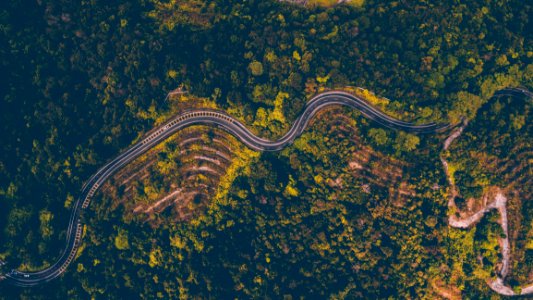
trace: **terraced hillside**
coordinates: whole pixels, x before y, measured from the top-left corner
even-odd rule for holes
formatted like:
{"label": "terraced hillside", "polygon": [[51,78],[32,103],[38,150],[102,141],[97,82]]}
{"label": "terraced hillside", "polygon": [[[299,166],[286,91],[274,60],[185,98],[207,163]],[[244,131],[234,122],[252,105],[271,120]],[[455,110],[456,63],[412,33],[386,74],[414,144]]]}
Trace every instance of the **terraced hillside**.
{"label": "terraced hillside", "polygon": [[130,165],[116,174],[112,180],[104,188],[106,193],[119,201],[120,205],[124,205],[126,214],[135,214],[146,215],[148,219],[157,219],[157,215],[167,209],[173,212],[173,219],[180,221],[186,221],[204,211],[210,199],[215,197],[220,181],[228,175],[228,169],[243,147],[235,138],[222,131],[212,128],[196,126],[182,131],[137,159]]}

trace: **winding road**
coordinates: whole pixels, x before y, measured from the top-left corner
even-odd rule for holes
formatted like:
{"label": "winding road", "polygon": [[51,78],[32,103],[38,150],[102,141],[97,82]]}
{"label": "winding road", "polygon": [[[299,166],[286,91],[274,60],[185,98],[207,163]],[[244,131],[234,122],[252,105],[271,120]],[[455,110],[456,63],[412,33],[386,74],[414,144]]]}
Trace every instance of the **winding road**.
{"label": "winding road", "polygon": [[[278,151],[291,144],[306,128],[311,118],[318,112],[326,107],[333,105],[347,106],[360,111],[363,115],[381,125],[392,129],[405,131],[417,134],[443,132],[455,126],[453,125],[432,123],[420,125],[401,121],[393,118],[376,109],[359,97],[342,91],[329,91],[317,95],[309,101],[288,132],[282,137],[275,141],[266,140],[255,135],[243,124],[236,119],[222,111],[207,109],[202,109],[186,111],[178,115],[139,142],[133,145],[102,167],[93,175],[89,179],[82,188],[79,198],[74,203],[67,231],[66,245],[57,261],[47,268],[36,272],[26,272],[14,270],[0,276],[0,281],[4,281],[17,286],[30,287],[50,281],[60,276],[74,259],[81,241],[83,224],[81,224],[80,217],[89,204],[95,193],[109,177],[144,153],[183,128],[194,125],[212,125],[217,126],[233,135],[250,148],[259,151]],[[525,93],[523,89],[509,88],[497,92],[494,96],[511,95],[518,93]]]}
{"label": "winding road", "polygon": [[[488,211],[497,210],[500,216],[500,224],[503,233],[503,237],[499,237],[498,240],[500,246],[501,264],[501,269],[496,273],[496,277],[486,281],[490,288],[501,295],[510,296],[520,296],[533,295],[533,283],[521,287],[518,291],[510,287],[505,281],[510,269],[510,265],[511,249],[509,239],[509,233],[507,203],[507,199],[502,190],[498,187],[493,192],[493,199],[488,199],[488,195],[482,197],[487,197],[488,204],[473,214],[464,217],[454,214],[449,215],[448,222],[451,227],[464,229],[469,228],[481,220]],[[450,173],[449,165],[445,157],[440,157],[450,188],[448,203],[449,210],[460,211],[456,205],[455,200],[459,195],[458,187],[455,184]],[[527,90],[514,88],[516,89],[508,89],[499,91],[494,94],[493,99],[504,96],[517,97],[522,96],[528,99],[533,99],[533,93]],[[447,151],[452,143],[456,139],[461,135],[468,124],[468,120],[463,120],[463,124],[455,129],[444,142],[443,151]]]}

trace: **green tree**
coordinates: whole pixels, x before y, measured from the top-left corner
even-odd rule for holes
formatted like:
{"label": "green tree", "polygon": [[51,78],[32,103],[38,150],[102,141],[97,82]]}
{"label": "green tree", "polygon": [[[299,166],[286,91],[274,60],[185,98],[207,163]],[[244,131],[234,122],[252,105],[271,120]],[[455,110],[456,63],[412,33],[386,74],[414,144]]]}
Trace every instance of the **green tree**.
{"label": "green tree", "polygon": [[261,62],[254,60],[249,64],[249,68],[253,76],[261,76],[263,73],[263,66]]}
{"label": "green tree", "polygon": [[371,128],[368,133],[369,135],[377,145],[385,145],[389,140],[389,139],[385,130],[381,128]]}
{"label": "green tree", "polygon": [[46,239],[50,237],[53,233],[53,229],[51,227],[50,223],[53,218],[53,214],[49,211],[45,210],[42,210],[39,214],[40,226],[40,230],[42,237]]}
{"label": "green tree", "polygon": [[128,231],[121,229],[119,229],[119,231],[117,235],[114,240],[115,246],[118,250],[124,250],[129,249]]}
{"label": "green tree", "polygon": [[411,151],[416,149],[420,142],[420,138],[418,136],[411,134],[403,132],[398,132],[398,133],[395,140],[395,148],[399,151]]}

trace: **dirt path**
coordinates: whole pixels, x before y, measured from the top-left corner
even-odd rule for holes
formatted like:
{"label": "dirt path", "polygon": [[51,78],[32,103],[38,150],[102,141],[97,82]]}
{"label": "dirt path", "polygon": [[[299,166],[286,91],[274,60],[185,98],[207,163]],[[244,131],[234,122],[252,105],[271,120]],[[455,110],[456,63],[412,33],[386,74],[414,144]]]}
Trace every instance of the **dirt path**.
{"label": "dirt path", "polygon": [[[500,216],[499,223],[502,228],[505,237],[497,239],[501,248],[502,262],[502,267],[496,278],[487,282],[491,289],[502,295],[511,296],[533,295],[533,284],[524,286],[518,295],[513,289],[505,285],[504,281],[509,272],[510,252],[511,254],[508,230],[507,199],[501,188],[497,188],[494,194],[488,194],[483,196],[483,208],[471,215],[466,217],[460,217],[455,214],[449,215],[449,225],[455,228],[459,228],[466,229],[477,223],[487,212],[494,209],[498,210]],[[450,173],[448,163],[442,155],[440,158],[450,186],[450,192],[448,202],[449,209],[453,211],[459,211],[456,205],[455,200],[459,193]],[[456,139],[463,133],[464,129],[467,125],[467,121],[463,121],[463,124],[453,132],[445,141],[443,147],[443,151],[447,151],[452,142]]]}
{"label": "dirt path", "polygon": [[152,205],[144,209],[142,205],[137,206],[134,210],[134,212],[144,211],[146,213],[152,212],[155,209],[167,201],[174,199],[178,194],[182,192],[182,189],[180,188],[169,194],[163,198],[159,200]]}

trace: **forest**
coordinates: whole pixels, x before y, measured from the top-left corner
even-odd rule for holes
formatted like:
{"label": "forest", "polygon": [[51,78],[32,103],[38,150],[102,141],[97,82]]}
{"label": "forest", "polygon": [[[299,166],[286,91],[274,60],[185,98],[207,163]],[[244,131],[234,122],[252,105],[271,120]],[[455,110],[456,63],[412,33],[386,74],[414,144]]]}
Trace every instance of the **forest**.
{"label": "forest", "polygon": [[[516,104],[509,99],[489,100],[496,90],[509,86],[533,87],[533,51],[529,19],[532,5],[526,1],[366,1],[353,5],[303,7],[275,1],[189,0],[80,1],[18,0],[0,3],[0,68],[3,80],[0,90],[0,261],[9,263],[0,267],[0,273],[13,268],[34,271],[52,264],[63,248],[71,207],[82,185],[97,169],[179,109],[178,101],[165,98],[168,92],[182,86],[189,94],[242,120],[265,139],[283,136],[310,97],[326,89],[361,87],[374,93],[380,109],[403,120],[417,122],[458,122],[462,116],[471,120],[472,131],[450,151],[450,159],[461,167],[454,173],[465,197],[477,197],[488,185],[527,183],[516,199],[530,199],[530,102]],[[482,279],[498,259],[490,237],[500,234],[489,215],[473,233],[447,227],[446,179],[438,158],[444,136],[417,136],[381,128],[355,112],[340,108],[323,112],[293,146],[278,153],[253,153],[229,140],[242,165],[226,183],[227,193],[210,202],[190,220],[181,220],[163,210],[155,223],[131,214],[115,193],[101,193],[84,216],[84,244],[66,273],[60,279],[29,290],[0,284],[0,299],[27,298],[287,298],[438,298],[431,284],[433,278],[447,276],[462,262],[460,278],[439,278],[444,282],[456,284],[465,298],[486,298],[495,296]],[[531,282],[532,240],[531,201],[510,202],[517,263],[511,286]],[[157,175],[150,184],[169,184],[173,177]],[[484,265],[476,261],[477,253],[487,254]],[[493,157],[492,170],[482,163]],[[179,166],[170,166],[166,173],[177,172]],[[512,172],[521,162],[527,162],[518,172]]]}

